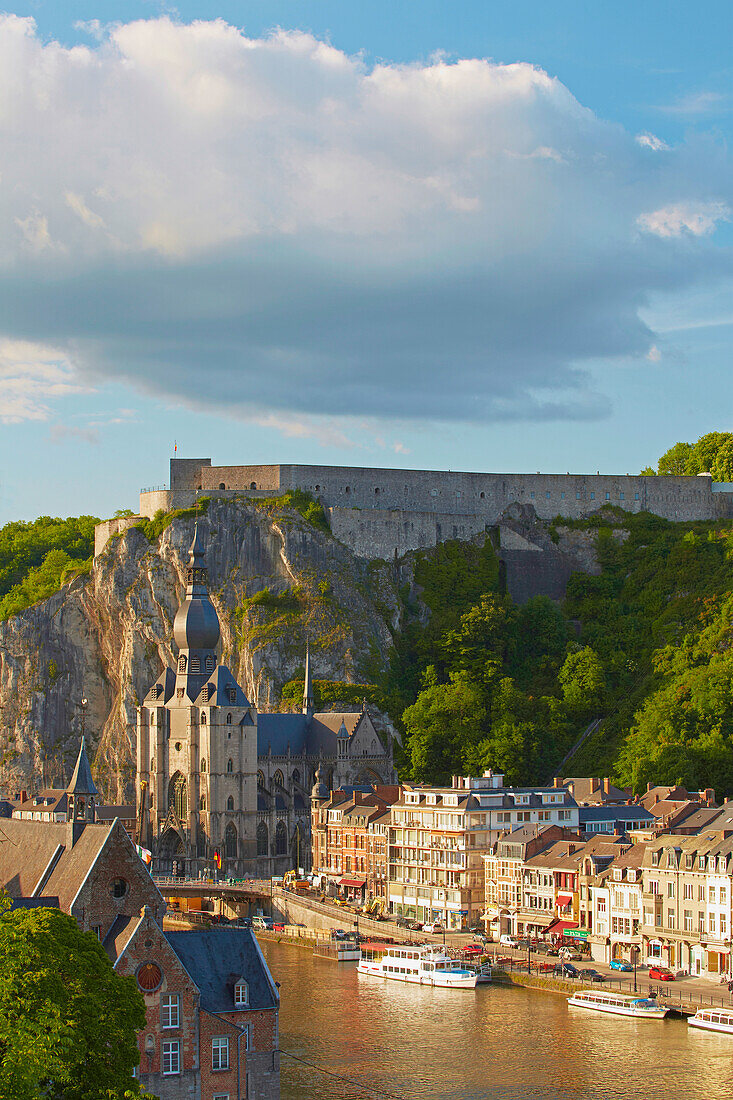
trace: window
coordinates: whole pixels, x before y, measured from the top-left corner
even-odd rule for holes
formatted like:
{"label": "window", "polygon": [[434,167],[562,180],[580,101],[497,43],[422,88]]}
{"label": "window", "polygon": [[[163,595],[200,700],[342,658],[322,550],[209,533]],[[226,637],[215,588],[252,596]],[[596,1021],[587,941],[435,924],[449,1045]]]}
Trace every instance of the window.
{"label": "window", "polygon": [[202,758],[200,768],[201,773],[205,773],[207,769],[207,763],[205,758]]}
{"label": "window", "polygon": [[227,858],[234,859],[237,857],[237,831],[234,825],[231,822],[227,827],[225,833],[225,849]]}
{"label": "window", "polygon": [[564,500],[565,498],[565,492],[561,492],[560,496],[561,500]]}
{"label": "window", "polygon": [[210,655],[206,657],[205,664],[206,671],[210,672],[214,670],[214,666],[215,664],[213,656]]}
{"label": "window", "polygon": [[545,495],[546,497],[546,499],[550,499],[551,493],[550,495],[550,491],[546,491]]}
{"label": "window", "polygon": [[535,499],[535,492],[533,491],[530,492],[530,497],[531,499]]}
{"label": "window", "polygon": [[716,901],[716,886],[709,886],[709,902],[714,905]]}
{"label": "window", "polygon": [[192,657],[191,660],[191,670],[190,670],[192,674],[200,674],[200,657]]}
{"label": "window", "polygon": [[624,492],[620,492],[619,494],[619,498],[620,500],[624,500],[625,498]]}
{"label": "window", "polygon": [[124,878],[114,878],[112,885],[112,894],[114,899],[120,900],[126,896],[128,885]]}
{"label": "window", "polygon": [[709,933],[714,934],[716,930],[716,921],[715,914],[711,913],[709,916]]}
{"label": "window", "polygon": [[164,1041],[162,1044],[163,1075],[176,1075],[180,1073],[180,1041],[174,1040],[172,1041]]}
{"label": "window", "polygon": [[684,931],[692,931],[693,927],[693,920],[692,911],[688,910],[684,910]]}
{"label": "window", "polygon": [[201,715],[200,721],[202,725],[208,724],[207,723],[207,717],[206,712],[202,712]]}
{"label": "window", "polygon": [[705,902],[705,886],[701,883],[698,888],[698,900]]}
{"label": "window", "polygon": [[725,887],[720,887],[719,892],[719,904],[723,905],[727,904],[727,891]]}
{"label": "window", "polygon": [[257,856],[268,856],[268,830],[267,826],[263,821],[258,825],[256,834],[257,844]]}
{"label": "window", "polygon": [[219,1093],[213,1095],[212,1100],[230,1100],[229,1093],[223,1094]]}
{"label": "window", "polygon": [[233,761],[230,757],[227,762],[227,773],[232,775],[233,771]]}
{"label": "window", "polygon": [[581,498],[581,493],[577,491],[576,492],[576,500],[580,500]]}
{"label": "window", "polygon": [[161,1014],[161,1027],[165,1029],[168,1028],[176,1028],[180,1026],[180,996],[177,994],[161,994],[160,1002]]}
{"label": "window", "polygon": [[227,726],[232,724],[232,714],[228,712],[226,722]]}
{"label": "window", "polygon": [[605,498],[606,500],[610,500],[610,493],[608,492],[605,493]]}
{"label": "window", "polygon": [[684,883],[684,900],[692,900],[694,887],[692,883]]}
{"label": "window", "polygon": [[179,673],[185,673],[186,669],[186,663],[187,665],[186,657],[183,655],[179,657],[178,665],[178,669]]}
{"label": "window", "polygon": [[638,492],[634,494],[634,499],[635,501],[639,501],[640,497]]}
{"label": "window", "polygon": [[675,885],[673,881],[669,881],[667,885],[667,894],[668,898],[674,898],[675,894]]}
{"label": "window", "polygon": [[590,494],[590,498],[591,500],[595,500],[595,492],[591,492]]}
{"label": "window", "polygon": [[675,915],[674,910],[669,909],[667,913],[667,926],[670,930],[675,928]]}
{"label": "window", "polygon": [[229,1067],[229,1041],[228,1037],[217,1037],[212,1039],[212,1070],[227,1070]]}
{"label": "window", "polygon": [[245,1007],[248,1003],[248,987],[247,982],[243,979],[239,979],[234,986],[234,1004],[238,1007]]}
{"label": "window", "polygon": [[229,796],[227,800],[227,811],[233,811],[234,809],[234,801],[233,796]]}

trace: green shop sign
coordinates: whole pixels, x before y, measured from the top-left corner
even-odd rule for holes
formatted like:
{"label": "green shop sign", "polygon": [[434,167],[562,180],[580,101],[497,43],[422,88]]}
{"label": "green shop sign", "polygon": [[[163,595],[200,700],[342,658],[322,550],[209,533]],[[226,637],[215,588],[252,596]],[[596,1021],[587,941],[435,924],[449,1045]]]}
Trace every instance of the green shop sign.
{"label": "green shop sign", "polygon": [[589,934],[589,929],[566,929],[563,933],[564,937],[576,939],[586,939]]}

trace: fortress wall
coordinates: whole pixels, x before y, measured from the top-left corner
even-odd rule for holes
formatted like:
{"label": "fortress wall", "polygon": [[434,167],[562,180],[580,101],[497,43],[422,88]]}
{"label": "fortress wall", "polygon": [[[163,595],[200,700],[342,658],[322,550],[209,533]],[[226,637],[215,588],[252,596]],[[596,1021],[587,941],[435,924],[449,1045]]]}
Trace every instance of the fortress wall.
{"label": "fortress wall", "polygon": [[263,466],[259,464],[249,466],[237,466],[205,467],[201,469],[200,487],[203,491],[210,490],[220,490],[222,484],[227,491],[236,490],[242,491],[252,489],[270,491],[280,491],[283,487],[281,483],[281,467],[277,465]]}
{"label": "fortress wall", "polygon": [[98,556],[104,549],[111,536],[119,533],[125,530],[139,520],[140,516],[129,516],[117,517],[107,520],[95,525],[95,538],[94,557]]}
{"label": "fortress wall", "polygon": [[409,550],[432,547],[443,540],[457,538],[466,540],[485,530],[485,519],[480,516],[408,511],[333,507],[328,510],[333,535],[346,545],[360,557],[390,559]]}
{"label": "fortress wall", "polygon": [[200,487],[202,468],[211,467],[211,458],[191,459],[181,459],[175,458],[170,460],[170,479],[169,484],[171,491],[180,490],[194,490]]}

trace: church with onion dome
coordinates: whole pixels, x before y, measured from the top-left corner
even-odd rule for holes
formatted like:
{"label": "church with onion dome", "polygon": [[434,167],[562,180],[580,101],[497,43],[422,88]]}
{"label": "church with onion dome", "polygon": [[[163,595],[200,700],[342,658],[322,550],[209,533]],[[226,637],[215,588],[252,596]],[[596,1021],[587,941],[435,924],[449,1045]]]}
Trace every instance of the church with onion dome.
{"label": "church with onion dome", "polygon": [[174,619],[173,636],[179,652],[175,666],[166,668],[151,687],[138,710],[136,796],[140,843],[152,852],[154,872],[197,876],[218,869],[227,876],[282,874],[291,867],[311,868],[310,794],[318,766],[330,789],[346,784],[392,783],[395,779],[391,738],[378,734],[366,705],[356,712],[314,712],[310,657],[307,653],[302,713],[258,713],[228,668],[216,659],[221,627],[209,594],[203,540],[196,526],[186,577],[186,596]]}

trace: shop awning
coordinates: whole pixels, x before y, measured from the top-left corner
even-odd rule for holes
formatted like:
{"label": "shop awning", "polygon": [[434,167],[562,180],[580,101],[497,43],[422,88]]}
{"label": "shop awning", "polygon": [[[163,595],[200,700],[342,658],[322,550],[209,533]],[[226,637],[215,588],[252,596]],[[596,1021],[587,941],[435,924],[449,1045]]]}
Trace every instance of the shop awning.
{"label": "shop awning", "polygon": [[562,893],[558,893],[557,898],[557,904],[561,906],[566,906],[572,903],[573,898],[572,894]]}
{"label": "shop awning", "polygon": [[344,877],[339,880],[339,885],[354,888],[363,888],[366,884],[366,880],[357,879]]}
{"label": "shop awning", "polygon": [[578,927],[577,923],[565,921],[559,919],[555,919],[544,929],[544,933],[562,933],[566,930],[579,928]]}

